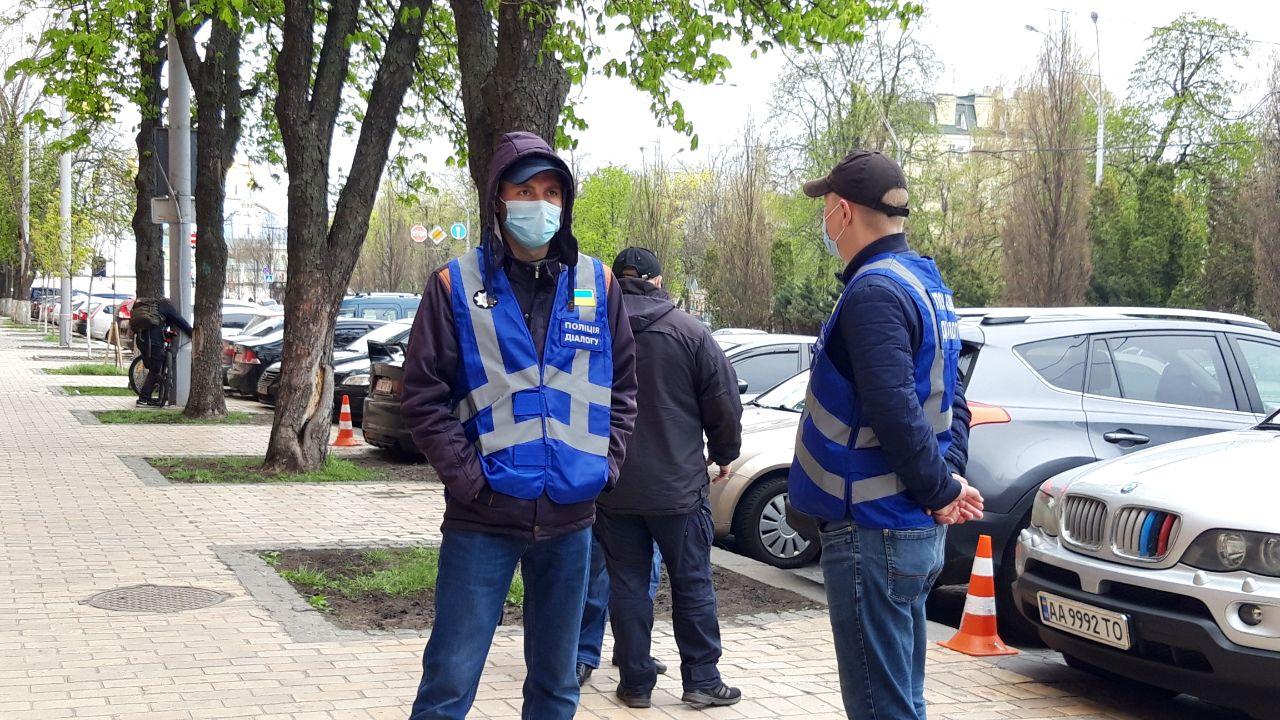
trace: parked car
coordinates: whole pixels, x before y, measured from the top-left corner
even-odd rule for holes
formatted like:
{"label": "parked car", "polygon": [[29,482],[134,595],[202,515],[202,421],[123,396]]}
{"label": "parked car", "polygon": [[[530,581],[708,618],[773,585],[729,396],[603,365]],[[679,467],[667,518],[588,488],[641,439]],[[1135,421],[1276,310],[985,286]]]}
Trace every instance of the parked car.
{"label": "parked car", "polygon": [[[227,386],[235,393],[252,398],[257,396],[257,383],[265,368],[279,360],[283,350],[284,334],[283,330],[259,338],[247,339],[234,345],[233,363],[227,375]],[[382,325],[383,321],[355,318],[338,318],[334,339],[333,348],[338,349],[348,345],[374,328]]]}
{"label": "parked car", "polygon": [[736,372],[743,401],[749,401],[762,392],[773,387],[801,370],[808,369],[812,361],[813,349],[816,338],[812,336],[773,334],[764,333],[747,335],[723,335],[716,338]]}
{"label": "parked car", "polygon": [[[116,304],[133,296],[123,293],[102,293],[87,297],[85,302],[81,303],[73,313],[73,331],[81,335],[89,334],[93,320],[98,315],[106,308],[111,308],[113,313]],[[105,330],[110,324],[110,315],[106,321],[97,320],[103,331],[103,335],[95,335],[95,337],[105,337]]]}
{"label": "parked car", "polygon": [[[997,592],[1002,628],[1018,636],[1031,631],[1013,610],[1012,592],[1014,540],[1029,521],[1036,489],[1048,478],[1076,467],[1175,440],[1249,426],[1261,420],[1271,403],[1280,403],[1280,337],[1260,321],[1240,316],[1195,311],[1093,308],[1035,310],[961,310],[960,379],[972,412],[967,478],[985,495],[985,518],[951,528],[947,535],[946,562],[939,583],[956,584],[967,582],[979,533],[993,536]],[[756,527],[756,535],[769,530],[762,514],[738,520],[742,499],[756,483],[772,482],[775,492],[785,493],[784,477],[793,457],[796,413],[791,413],[791,430],[744,437],[743,454],[723,488],[713,493],[713,513],[719,533]],[[766,553],[767,543],[738,542],[764,562],[788,567],[817,553],[799,540]],[[740,497],[722,496],[730,487]]]}
{"label": "parked car", "polygon": [[229,372],[233,364],[236,352],[235,345],[240,342],[265,337],[282,329],[284,319],[282,314],[259,316],[250,321],[238,334],[229,338],[224,335],[223,342],[223,350],[221,358],[223,385],[227,385]]}
{"label": "parked car", "polygon": [[365,443],[405,456],[416,456],[420,454],[400,413],[400,406],[403,387],[403,354],[372,363],[369,394],[364,403],[362,422],[362,433]]}
{"label": "parked car", "polygon": [[110,299],[105,302],[97,303],[90,312],[89,321],[89,329],[92,337],[105,341],[115,320],[117,314],[125,303],[132,304],[133,300],[132,295],[117,299]]}
{"label": "parked car", "polygon": [[[1275,510],[1276,467],[1280,465],[1280,413],[1250,429],[1191,438],[1064,473],[1041,485],[1033,504],[1030,527],[1022,531],[1017,547],[1016,606],[1048,646],[1063,653],[1069,665],[1239,708],[1258,717],[1274,718],[1280,695],[1280,523]],[[1263,402],[1280,405],[1280,397],[1272,387]]]}
{"label": "parked car", "polygon": [[245,334],[246,327],[262,318],[273,317],[282,314],[277,310],[271,309],[252,303],[233,300],[224,300],[222,307],[221,334],[224,339],[228,339]]}
{"label": "parked car", "polygon": [[716,330],[711,333],[713,337],[729,336],[736,335],[767,335],[767,331],[757,329],[745,328],[721,328]]}
{"label": "parked car", "polygon": [[[725,353],[738,375],[739,389],[745,402],[756,396],[752,388],[768,389],[810,365],[815,337],[808,336],[755,333],[747,341]],[[395,361],[374,364],[370,378],[374,386],[365,404],[363,425],[366,441],[376,446],[409,454],[418,453],[399,415],[399,393],[402,381],[402,367]]]}
{"label": "parked car", "polygon": [[52,301],[60,294],[60,289],[53,287],[33,286],[30,291],[31,313],[31,317],[34,321],[40,319],[41,306]]}
{"label": "parked car", "polygon": [[348,317],[374,319],[388,322],[400,319],[411,318],[415,315],[421,300],[420,296],[408,293],[361,293],[343,298],[337,317]]}
{"label": "parked car", "polygon": [[[377,327],[344,348],[335,350],[333,355],[334,389],[333,411],[335,419],[340,411],[342,396],[348,396],[351,404],[353,422],[359,424],[362,418],[364,401],[368,394],[372,360],[390,360],[390,356],[371,355],[370,347],[378,348],[379,343],[394,345],[406,342],[413,320],[408,318]],[[258,401],[270,406],[275,404],[282,363],[276,361],[262,373],[257,386]]]}

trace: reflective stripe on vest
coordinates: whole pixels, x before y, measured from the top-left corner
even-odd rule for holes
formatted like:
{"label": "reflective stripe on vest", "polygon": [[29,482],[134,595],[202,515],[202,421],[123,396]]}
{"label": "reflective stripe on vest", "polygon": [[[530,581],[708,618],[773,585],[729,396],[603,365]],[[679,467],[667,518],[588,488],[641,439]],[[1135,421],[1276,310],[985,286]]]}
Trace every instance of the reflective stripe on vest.
{"label": "reflective stripe on vest", "polygon": [[[463,293],[485,381],[469,390],[457,407],[458,418],[465,423],[487,408],[491,410],[493,429],[478,434],[476,440],[482,455],[488,455],[545,437],[558,440],[583,453],[604,457],[608,453],[609,435],[591,434],[589,425],[590,405],[611,406],[611,388],[590,381],[591,350],[574,349],[570,372],[566,372],[551,364],[540,367],[535,356],[527,366],[513,370],[508,368],[502,349],[516,343],[513,339],[499,338],[494,309],[481,307],[470,299],[484,287],[478,253],[471,252],[454,261],[461,277]],[[516,419],[517,392],[536,391],[541,387],[551,388],[569,395],[571,412],[568,425],[544,412],[521,420]],[[579,255],[573,284],[557,279],[558,290],[553,307],[557,308],[569,301],[575,287],[596,289],[599,263],[586,255]],[[598,307],[578,304],[575,308],[579,321],[596,322]],[[490,288],[500,302],[517,302],[512,295]],[[549,334],[561,331],[556,325],[557,315],[554,310],[548,329]],[[524,340],[533,343],[526,330]],[[549,340],[543,356],[551,349]],[[500,283],[506,286],[505,275]]]}
{"label": "reflective stripe on vest", "polygon": [[[852,507],[855,521],[886,523],[878,527],[911,527],[928,518],[912,503],[900,478],[890,469],[873,429],[860,423],[855,386],[837,370],[825,352],[833,323],[829,321],[820,338],[795,443],[795,457],[789,481],[790,502],[799,509],[832,520],[841,519]],[[926,324],[920,346],[913,356],[913,385],[923,411],[944,453],[950,441],[952,384],[959,347],[958,329],[950,294],[930,261],[918,258],[905,261],[917,263],[919,275],[895,255],[881,255],[860,269],[848,285],[869,274],[884,274],[909,291]],[[833,319],[847,296],[848,287],[833,314]],[[936,285],[933,293],[927,285]]]}

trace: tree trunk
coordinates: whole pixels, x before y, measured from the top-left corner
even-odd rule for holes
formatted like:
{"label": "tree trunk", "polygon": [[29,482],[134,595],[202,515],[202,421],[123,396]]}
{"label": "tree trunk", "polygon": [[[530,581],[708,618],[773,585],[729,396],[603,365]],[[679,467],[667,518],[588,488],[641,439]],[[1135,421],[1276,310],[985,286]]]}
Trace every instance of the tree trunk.
{"label": "tree trunk", "polygon": [[[479,194],[481,225],[486,228],[492,220],[492,208],[485,207],[488,166],[498,141],[505,133],[522,130],[536,133],[554,146],[560,117],[571,83],[562,65],[549,53],[542,53],[548,28],[544,23],[530,21],[531,17],[555,17],[560,2],[556,0],[535,0],[499,4],[498,29],[495,39],[492,16],[482,0],[451,0],[458,37],[458,57],[464,113],[467,128],[469,169]],[[542,10],[528,11],[525,4],[542,6]]]}
{"label": "tree trunk", "polygon": [[[240,132],[239,35],[218,16],[209,21],[211,26],[203,61],[197,54],[194,38],[197,25],[184,25],[177,28],[177,35],[195,96],[197,136],[195,203],[197,229],[195,261],[196,278],[190,394],[184,411],[185,416],[195,418],[222,416],[226,414],[221,372],[221,300],[226,281],[227,250],[224,233],[225,176],[234,158]],[[175,17],[182,15],[174,0],[171,4]]]}
{"label": "tree trunk", "polygon": [[360,11],[360,0],[333,0],[326,12],[323,40],[318,49],[313,40],[317,12],[311,0],[285,0],[281,45],[276,67],[279,84],[275,110],[283,141],[289,178],[288,279],[285,302],[285,336],[277,410],[264,466],[269,470],[292,472],[318,469],[325,461],[331,418],[333,383],[330,363],[336,313],[368,230],[370,216],[406,92],[412,78],[430,0],[403,0],[397,5],[364,113],[356,149],[330,223],[328,196],[328,173],[332,138],[347,79],[352,48],[349,40]]}
{"label": "tree trunk", "polygon": [[135,259],[136,293],[138,297],[165,297],[164,272],[163,231],[160,225],[151,221],[150,204],[152,197],[168,194],[166,189],[162,191],[155,187],[155,138],[161,107],[161,41],[149,14],[137,14],[134,19],[134,32],[141,38],[152,38],[151,43],[140,42],[138,77],[141,83],[143,100],[138,107],[141,117],[139,129],[135,142],[137,149],[137,173],[135,177],[136,203],[131,224],[135,235]]}

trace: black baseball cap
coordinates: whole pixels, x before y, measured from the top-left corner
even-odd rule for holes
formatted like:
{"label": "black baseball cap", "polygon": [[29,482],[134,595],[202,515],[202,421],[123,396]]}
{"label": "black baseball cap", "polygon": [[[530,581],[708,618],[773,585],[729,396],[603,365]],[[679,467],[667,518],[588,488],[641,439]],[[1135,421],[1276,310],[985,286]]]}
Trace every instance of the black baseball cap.
{"label": "black baseball cap", "polygon": [[803,185],[803,191],[808,197],[819,198],[833,192],[848,201],[883,212],[887,215],[905,217],[909,215],[908,207],[889,204],[883,201],[886,194],[895,189],[907,189],[906,178],[897,162],[879,152],[864,150],[856,150],[843,158],[826,177],[809,181]]}
{"label": "black baseball cap", "polygon": [[645,248],[632,246],[621,251],[614,260],[612,267],[615,274],[622,277],[626,268],[634,268],[640,277],[646,279],[661,275],[661,265],[655,253]]}
{"label": "black baseball cap", "polygon": [[501,179],[514,184],[521,184],[527,181],[535,175],[545,171],[555,171],[561,178],[563,182],[568,180],[561,166],[548,157],[540,155],[532,155],[518,161],[507,168]]}

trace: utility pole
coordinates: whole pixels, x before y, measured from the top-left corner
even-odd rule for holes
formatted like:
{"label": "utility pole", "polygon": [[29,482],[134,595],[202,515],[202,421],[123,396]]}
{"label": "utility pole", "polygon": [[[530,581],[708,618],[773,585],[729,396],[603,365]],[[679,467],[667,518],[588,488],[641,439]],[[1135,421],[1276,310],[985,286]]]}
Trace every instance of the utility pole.
{"label": "utility pole", "polygon": [[1098,25],[1099,14],[1095,11],[1090,16],[1095,28],[1096,56],[1096,64],[1098,83],[1097,94],[1095,98],[1097,110],[1096,163],[1095,172],[1095,187],[1102,184],[1105,153],[1105,103],[1100,46],[1100,31]]}
{"label": "utility pole", "polygon": [[[192,275],[194,268],[191,235],[193,228],[192,216],[191,119],[191,85],[172,25],[168,34],[168,122],[169,179],[178,221],[169,224],[170,290],[171,300],[189,323],[193,323],[194,288]],[[173,372],[175,383],[175,400],[178,405],[186,405],[190,390],[191,360],[191,344],[179,334],[177,342],[177,357]]]}
{"label": "utility pole", "polygon": [[[68,147],[62,153],[59,158],[60,204],[61,230],[60,256],[64,264],[61,282],[61,299],[59,315],[59,348],[71,348],[71,264],[72,260],[71,215],[71,153]],[[68,141],[72,133],[64,100],[61,114],[63,139]]]}
{"label": "utility pole", "polygon": [[[24,122],[23,129],[24,146],[22,164],[21,216],[21,232],[23,240],[27,244],[29,261],[34,267],[33,254],[33,246],[30,234],[30,165],[29,161],[30,151],[30,125]],[[45,298],[42,290],[40,296],[40,305],[44,304]]]}

